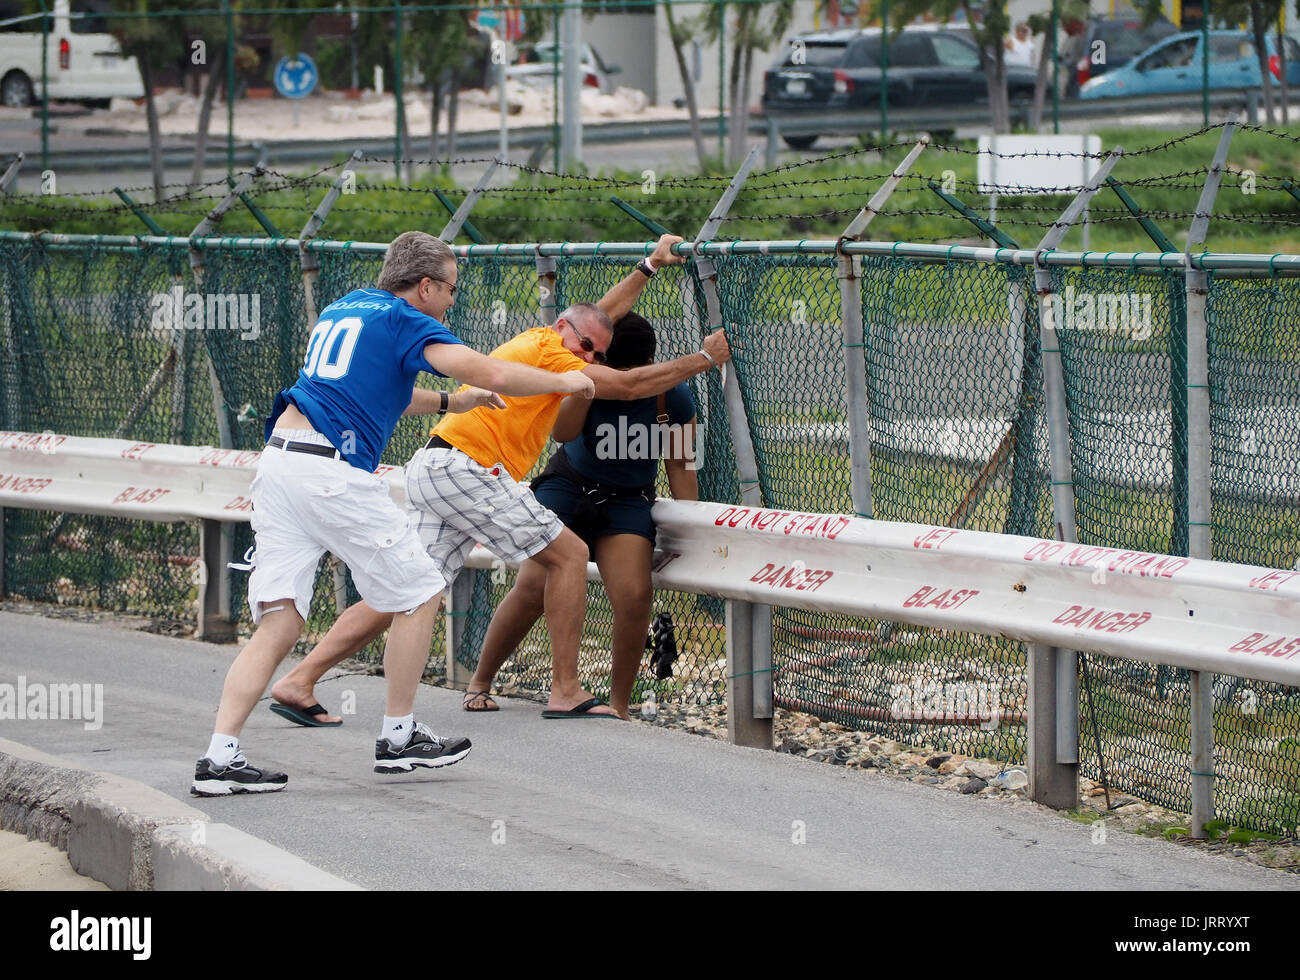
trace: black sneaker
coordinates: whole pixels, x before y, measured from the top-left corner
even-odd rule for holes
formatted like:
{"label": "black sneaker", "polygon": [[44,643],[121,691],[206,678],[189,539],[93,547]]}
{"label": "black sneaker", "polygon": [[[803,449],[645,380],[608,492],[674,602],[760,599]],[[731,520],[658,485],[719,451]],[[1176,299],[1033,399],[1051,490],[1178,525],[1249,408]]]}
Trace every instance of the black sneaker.
{"label": "black sneaker", "polygon": [[471,747],[470,739],[462,737],[449,737],[441,738],[432,734],[428,727],[421,723],[416,723],[410,739],[403,745],[397,745],[385,738],[378,739],[376,743],[374,771],[378,773],[410,772],[415,766],[437,768],[455,764],[467,755]]}
{"label": "black sneaker", "polygon": [[273,792],[282,790],[287,783],[287,774],[263,770],[249,764],[241,752],[225,767],[218,766],[206,757],[201,758],[196,765],[195,777],[191,789],[191,795],[209,797],[245,793]]}

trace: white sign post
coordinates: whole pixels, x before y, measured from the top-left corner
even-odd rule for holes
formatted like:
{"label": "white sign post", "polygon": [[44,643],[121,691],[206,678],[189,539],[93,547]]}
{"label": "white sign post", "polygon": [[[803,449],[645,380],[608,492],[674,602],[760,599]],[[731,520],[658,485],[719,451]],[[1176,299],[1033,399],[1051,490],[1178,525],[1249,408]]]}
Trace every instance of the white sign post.
{"label": "white sign post", "polygon": [[[1044,134],[1014,135],[998,134],[980,137],[977,170],[979,192],[990,196],[989,221],[995,224],[998,196],[1038,196],[1050,194],[1078,194],[1100,165],[1101,137],[1088,134]],[[1088,250],[1090,226],[1086,210],[1083,216],[1083,249]]]}

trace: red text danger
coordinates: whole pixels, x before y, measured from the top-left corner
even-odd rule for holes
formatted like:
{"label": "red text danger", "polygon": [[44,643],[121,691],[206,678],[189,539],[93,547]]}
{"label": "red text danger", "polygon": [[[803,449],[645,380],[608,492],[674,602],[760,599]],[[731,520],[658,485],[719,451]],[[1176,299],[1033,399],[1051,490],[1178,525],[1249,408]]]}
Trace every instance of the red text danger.
{"label": "red text danger", "polygon": [[1110,633],[1123,633],[1133,631],[1151,619],[1151,613],[1145,611],[1126,613],[1076,605],[1072,605],[1056,617],[1053,622],[1059,624],[1084,629]]}

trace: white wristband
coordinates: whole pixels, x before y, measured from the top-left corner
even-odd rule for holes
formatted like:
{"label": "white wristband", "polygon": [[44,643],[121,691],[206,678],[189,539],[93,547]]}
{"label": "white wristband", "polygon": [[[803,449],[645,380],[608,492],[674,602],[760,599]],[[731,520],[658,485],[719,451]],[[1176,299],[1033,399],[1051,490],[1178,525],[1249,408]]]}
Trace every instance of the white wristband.
{"label": "white wristband", "polygon": [[705,349],[701,348],[697,353],[703,355],[709,364],[709,369],[715,368],[718,366],[716,361]]}

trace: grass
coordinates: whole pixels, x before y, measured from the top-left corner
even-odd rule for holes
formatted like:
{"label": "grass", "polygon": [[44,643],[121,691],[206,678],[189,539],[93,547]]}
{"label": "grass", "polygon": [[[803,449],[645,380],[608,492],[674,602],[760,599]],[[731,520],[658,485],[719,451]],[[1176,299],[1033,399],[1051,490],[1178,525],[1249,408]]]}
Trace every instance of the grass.
{"label": "grass", "polygon": [[[604,241],[644,239],[646,232],[607,202],[611,193],[624,197],[668,227],[688,235],[706,219],[730,172],[719,167],[711,175],[659,173],[654,195],[642,195],[640,171],[605,174],[597,181],[521,174],[512,186],[488,190],[473,212],[473,220],[488,241]],[[909,149],[901,144],[880,153],[867,150],[803,162],[751,175],[724,226],[726,236],[747,239],[835,239]],[[1290,253],[1300,252],[1300,203],[1280,189],[1280,181],[1293,175],[1294,141],[1256,131],[1239,131],[1234,138],[1205,247],[1215,252]],[[1112,172],[1181,248],[1219,135],[1218,129],[1168,145],[1173,134],[1162,129],[1097,129],[1106,149],[1120,144],[1128,151]],[[870,238],[887,241],[948,242],[980,239],[973,227],[954,214],[926,186],[927,180],[955,184],[955,194],[979,211],[988,201],[977,193],[974,144],[966,141],[954,151],[935,146],[925,152],[870,228]],[[337,203],[324,232],[339,240],[386,241],[404,229],[441,224],[446,216],[429,191],[433,186],[461,195],[446,172],[428,171],[405,189],[388,182],[365,183]],[[142,224],[114,198],[21,196],[0,199],[0,227],[91,234],[138,234]],[[1097,251],[1154,250],[1153,245],[1111,192],[1103,189],[1093,203],[1090,248]],[[1068,196],[1003,199],[999,207],[999,224],[1024,247],[1033,247],[1068,202]],[[258,193],[255,202],[283,228],[296,231],[323,195],[332,171],[302,186]],[[211,205],[206,199],[149,205],[148,210],[170,234],[188,234]],[[221,234],[264,234],[250,214],[240,207],[226,217]],[[1082,248],[1082,226],[1067,233],[1062,249]]]}

